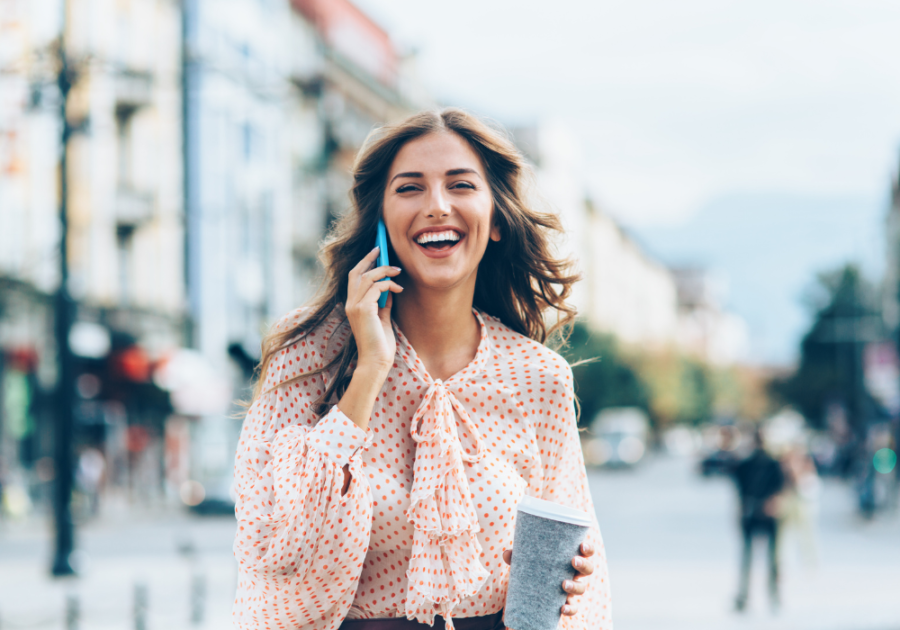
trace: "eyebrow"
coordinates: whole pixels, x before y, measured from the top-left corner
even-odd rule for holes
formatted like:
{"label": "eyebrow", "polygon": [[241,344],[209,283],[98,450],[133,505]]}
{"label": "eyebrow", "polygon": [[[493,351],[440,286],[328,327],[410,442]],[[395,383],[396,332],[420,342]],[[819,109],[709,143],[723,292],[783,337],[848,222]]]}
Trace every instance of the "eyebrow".
{"label": "eyebrow", "polygon": [[[473,174],[481,177],[479,173],[475,170],[470,168],[458,168],[456,169],[451,169],[445,172],[445,176],[453,176],[465,174]],[[405,172],[403,173],[399,173],[394,176],[389,183],[389,185],[396,179],[401,177],[410,178],[422,178],[424,173],[418,172]]]}

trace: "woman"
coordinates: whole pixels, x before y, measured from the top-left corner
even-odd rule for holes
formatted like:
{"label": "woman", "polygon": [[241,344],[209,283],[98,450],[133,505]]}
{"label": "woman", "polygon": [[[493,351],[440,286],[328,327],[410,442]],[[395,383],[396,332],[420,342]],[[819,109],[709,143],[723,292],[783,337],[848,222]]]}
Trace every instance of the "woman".
{"label": "woman", "polygon": [[[234,547],[240,573],[233,619],[239,628],[390,630],[431,624],[466,630],[501,628],[512,543],[514,508],[524,493],[593,512],[577,433],[571,368],[541,342],[575,315],[564,302],[577,278],[551,254],[548,235],[561,229],[556,218],[527,208],[523,196],[528,170],[514,146],[500,134],[464,111],[423,112],[379,131],[360,152],[353,170],[352,210],[342,218],[323,247],[325,289],[316,303],[284,317],[263,343],[262,377],[244,425],[235,464],[238,528]],[[564,629],[611,628],[608,581],[603,545],[595,523],[573,564],[579,575],[561,586],[570,594],[559,626]],[[392,266],[375,267],[378,251],[372,249],[379,217],[386,223]],[[386,307],[378,309],[380,293],[389,292]],[[547,316],[556,316],[557,326],[547,330]]]}

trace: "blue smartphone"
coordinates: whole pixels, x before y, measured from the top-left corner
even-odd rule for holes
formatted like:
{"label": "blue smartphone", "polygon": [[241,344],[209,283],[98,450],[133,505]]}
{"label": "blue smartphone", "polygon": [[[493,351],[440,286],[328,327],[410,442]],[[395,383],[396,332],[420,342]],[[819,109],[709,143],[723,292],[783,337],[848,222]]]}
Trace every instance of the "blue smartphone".
{"label": "blue smartphone", "polygon": [[[386,229],[383,220],[379,219],[377,226],[376,242],[375,244],[379,249],[377,264],[379,267],[389,265]],[[383,292],[379,297],[378,304],[380,308],[385,308],[388,296],[388,292]],[[383,278],[381,281],[387,280],[389,278]]]}

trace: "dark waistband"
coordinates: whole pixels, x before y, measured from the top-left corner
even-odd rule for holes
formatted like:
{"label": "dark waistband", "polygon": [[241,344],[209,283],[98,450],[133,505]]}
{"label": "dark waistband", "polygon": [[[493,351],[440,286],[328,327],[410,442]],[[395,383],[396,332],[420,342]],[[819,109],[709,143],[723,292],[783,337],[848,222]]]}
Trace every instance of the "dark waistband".
{"label": "dark waistband", "polygon": [[[399,618],[347,620],[342,623],[338,630],[420,630],[430,627],[426,624],[422,624],[404,617]],[[453,622],[455,630],[505,630],[502,620],[503,610],[488,616],[453,618]],[[444,618],[438,615],[435,619],[433,630],[445,630],[445,623]]]}

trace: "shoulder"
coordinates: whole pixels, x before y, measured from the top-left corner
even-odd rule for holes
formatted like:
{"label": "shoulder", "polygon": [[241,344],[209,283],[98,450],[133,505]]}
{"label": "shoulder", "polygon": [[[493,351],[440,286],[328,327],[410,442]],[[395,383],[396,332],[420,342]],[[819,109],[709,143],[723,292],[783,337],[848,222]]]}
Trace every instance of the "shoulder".
{"label": "shoulder", "polygon": [[566,359],[550,348],[526,336],[511,329],[498,319],[486,314],[482,314],[491,344],[492,354],[492,368],[498,378],[505,380],[530,382],[551,379],[572,389],[573,385],[572,370]]}
{"label": "shoulder", "polygon": [[297,334],[286,338],[281,347],[274,352],[266,371],[266,381],[265,388],[269,389],[305,373],[322,369],[341,351],[350,334],[343,311],[340,307],[336,307],[320,322],[310,329],[299,331],[304,322],[314,315],[314,310],[309,307],[301,307],[290,312],[278,320],[270,331],[269,335],[284,335],[296,330]]}

